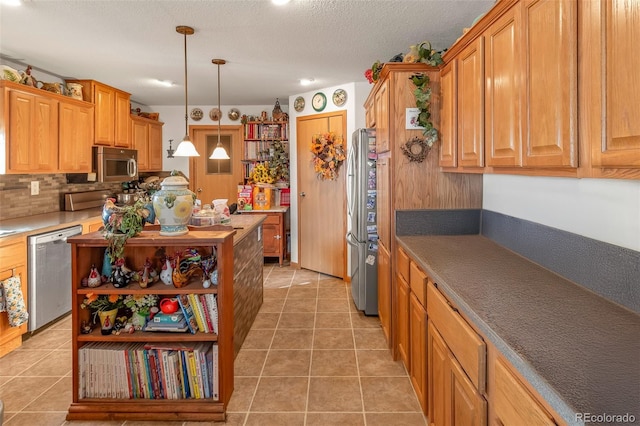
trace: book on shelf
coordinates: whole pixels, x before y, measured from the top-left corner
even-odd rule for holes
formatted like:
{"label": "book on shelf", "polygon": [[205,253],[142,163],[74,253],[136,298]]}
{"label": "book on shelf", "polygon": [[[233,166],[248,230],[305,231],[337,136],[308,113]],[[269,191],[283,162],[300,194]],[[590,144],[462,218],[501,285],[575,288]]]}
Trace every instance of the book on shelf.
{"label": "book on shelf", "polygon": [[207,304],[208,311],[211,319],[212,325],[212,329],[213,333],[218,334],[218,315],[217,300],[215,295],[211,293],[204,294]]}
{"label": "book on shelf", "polygon": [[188,325],[184,316],[180,315],[180,320],[177,322],[160,322],[150,321],[144,326],[143,330],[151,332],[184,332],[189,331]]}
{"label": "book on shelf", "polygon": [[204,318],[203,317],[203,312],[201,304],[199,300],[195,294],[189,294],[187,295],[190,304],[194,312],[194,314],[199,331],[203,333],[208,333],[207,327],[206,327]]}
{"label": "book on shelf", "polygon": [[155,323],[177,323],[184,320],[184,314],[181,312],[177,312],[170,314],[166,314],[161,312],[157,312],[153,317],[151,321]]}
{"label": "book on shelf", "polygon": [[176,296],[188,326],[190,333],[194,334],[198,331],[198,327],[192,306],[190,305],[188,296],[185,294],[180,294]]}

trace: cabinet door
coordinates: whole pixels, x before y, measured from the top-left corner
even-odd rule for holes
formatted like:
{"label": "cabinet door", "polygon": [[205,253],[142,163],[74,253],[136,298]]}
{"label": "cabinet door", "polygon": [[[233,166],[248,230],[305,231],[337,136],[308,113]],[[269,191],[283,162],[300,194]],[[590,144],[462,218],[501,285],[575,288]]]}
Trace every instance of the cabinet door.
{"label": "cabinet door", "polygon": [[458,64],[457,78],[458,84],[457,95],[458,99],[457,112],[457,131],[458,165],[466,167],[484,167],[484,43],[484,39],[481,35],[471,44],[462,51],[456,60]]}
{"label": "cabinet door", "polygon": [[427,316],[427,312],[415,295],[411,293],[410,300],[410,318],[409,322],[410,326],[410,378],[420,404],[425,414],[427,413]]}
{"label": "cabinet door", "polygon": [[151,124],[150,122],[148,132],[148,160],[149,170],[156,171],[162,170],[163,164],[162,128],[162,124]]}
{"label": "cabinet door", "polygon": [[455,59],[450,62],[442,69],[440,78],[442,99],[442,108],[440,128],[441,136],[441,144],[439,165],[442,167],[457,167],[457,102],[458,98],[457,89],[457,62]]}
{"label": "cabinet door", "polygon": [[550,426],[555,424],[551,416],[545,411],[531,394],[526,389],[514,374],[510,370],[502,358],[498,358],[495,363],[494,375],[495,381],[492,403],[494,415],[499,424],[504,425],[537,425]]}
{"label": "cabinet door", "polygon": [[428,417],[430,426],[439,426],[447,424],[447,407],[450,392],[448,350],[442,338],[431,321],[428,321],[427,345],[428,361]]}
{"label": "cabinet door", "polygon": [[59,169],[61,172],[78,173],[86,173],[91,172],[92,166],[92,154],[91,147],[93,139],[94,117],[94,112],[92,108],[61,102],[59,106]]}
{"label": "cabinet door", "polygon": [[451,388],[451,402],[448,404],[451,410],[449,425],[453,426],[485,426],[487,417],[487,406],[486,401],[466,375],[459,364],[450,352],[449,356]]}
{"label": "cabinet door", "polygon": [[137,162],[139,171],[145,171],[149,170],[148,142],[149,134],[149,129],[147,123],[140,120],[132,119],[131,122],[131,132],[132,148],[137,150],[138,152]]}
{"label": "cabinet door", "polygon": [[382,329],[389,345],[391,341],[391,272],[390,255],[388,250],[383,244],[379,244],[378,261],[378,305],[379,317]]}
{"label": "cabinet door", "polygon": [[115,93],[111,88],[95,83],[94,88],[95,120],[95,144],[102,145],[114,145],[114,127],[115,119],[114,115],[115,109]]}
{"label": "cabinet door", "polygon": [[385,80],[381,85],[375,95],[375,113],[376,135],[376,148],[378,153],[386,152],[390,150],[390,129],[389,108],[390,96],[388,88],[388,80]]}
{"label": "cabinet door", "polygon": [[368,100],[369,102],[364,105],[365,109],[365,124],[367,128],[371,128],[375,127],[376,122],[375,121],[376,117],[375,116],[375,103],[373,98],[369,98]]}
{"label": "cabinet door", "polygon": [[[0,257],[2,260],[2,266],[0,269],[0,280],[4,280],[12,276],[19,276],[21,279],[21,290],[26,304],[28,300],[27,275],[26,265],[27,259],[27,253],[26,238],[22,240],[6,244],[0,247]],[[26,323],[18,327],[13,327],[9,325],[8,316],[7,312],[0,312],[0,358],[20,346],[22,341],[21,337],[27,330],[27,325]]]}
{"label": "cabinet door", "polygon": [[391,172],[390,168],[391,160],[387,157],[379,157],[376,163],[377,201],[377,223],[379,239],[386,247],[390,247],[391,237],[391,193],[390,180]]}
{"label": "cabinet door", "polygon": [[13,90],[9,94],[9,153],[8,172],[30,172],[37,173],[57,171],[58,165],[58,101]]}
{"label": "cabinet door", "polygon": [[114,120],[113,124],[114,128],[114,145],[118,147],[129,148],[131,147],[129,132],[130,120],[130,97],[127,93],[116,91],[114,93]]}
{"label": "cabinet door", "polygon": [[522,105],[521,87],[522,83],[521,60],[521,48],[520,23],[521,15],[517,4],[509,10],[488,28],[484,34],[485,44],[485,147],[486,165],[495,167],[500,166],[520,166],[522,162],[521,157],[521,131]]}
{"label": "cabinet door", "polygon": [[263,225],[264,256],[279,256],[279,226],[270,224]]}
{"label": "cabinet door", "polygon": [[[577,167],[577,3],[573,0],[526,0],[523,4],[523,17],[522,24],[524,71],[523,87],[525,91],[524,98],[527,104],[522,117],[523,125],[523,165],[533,167]],[[619,92],[619,96],[626,97],[626,93]],[[632,50],[625,53],[636,55]],[[640,37],[640,30],[635,34]],[[635,111],[640,113],[640,107]]]}
{"label": "cabinet door", "polygon": [[397,323],[397,348],[399,356],[404,363],[407,371],[411,371],[410,340],[409,330],[410,328],[410,314],[409,310],[410,302],[410,289],[408,283],[398,274],[396,274],[397,292],[396,313]]}
{"label": "cabinet door", "polygon": [[584,120],[590,134],[591,158],[594,166],[612,168],[640,168],[640,101],[640,83],[637,78],[640,67],[640,55],[638,55],[638,41],[640,37],[640,1],[609,0],[600,2],[587,2],[579,4],[582,10],[581,39],[587,47],[581,50],[581,70],[584,82],[581,88],[581,93],[589,94],[584,106],[586,116]]}

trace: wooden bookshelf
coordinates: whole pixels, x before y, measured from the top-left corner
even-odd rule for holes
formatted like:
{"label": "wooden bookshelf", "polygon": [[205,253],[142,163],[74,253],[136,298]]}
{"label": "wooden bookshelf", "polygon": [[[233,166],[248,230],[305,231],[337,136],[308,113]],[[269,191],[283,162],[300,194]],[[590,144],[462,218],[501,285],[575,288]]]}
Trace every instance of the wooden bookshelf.
{"label": "wooden bookshelf", "polygon": [[[81,287],[81,279],[89,274],[92,264],[100,269],[107,243],[99,231],[70,238],[72,254],[72,366],[73,400],[68,411],[67,420],[198,421],[225,421],[226,409],[234,388],[233,309],[233,237],[235,231],[191,231],[186,235],[175,237],[161,237],[158,230],[144,230],[139,236],[129,239],[125,248],[126,265],[135,270],[141,270],[147,257],[158,262],[163,253],[170,255],[188,248],[196,248],[201,255],[217,254],[218,285],[206,289],[202,287],[200,275],[195,277],[183,287],[168,286],[159,281],[142,288],[135,282],[124,288],[116,288],[108,283],[95,288]],[[212,381],[217,380],[218,398],[192,397],[175,399],[163,398],[81,398],[80,351],[85,345],[95,346],[95,341],[111,349],[138,343],[167,346],[177,346],[181,345],[210,347],[217,344],[217,369],[211,362],[206,365],[206,371],[212,372]],[[167,297],[183,294],[216,293],[218,313],[218,334],[210,333],[142,332],[101,335],[98,324],[89,334],[81,334],[81,323],[91,321],[91,312],[81,308],[81,303],[88,293],[101,294],[156,294]]]}
{"label": "wooden bookshelf", "polygon": [[244,138],[242,148],[242,157],[244,181],[248,182],[249,176],[256,164],[263,162],[268,161],[270,157],[269,151],[274,141],[282,141],[288,148],[289,134],[289,125],[288,121],[249,121],[244,124]]}

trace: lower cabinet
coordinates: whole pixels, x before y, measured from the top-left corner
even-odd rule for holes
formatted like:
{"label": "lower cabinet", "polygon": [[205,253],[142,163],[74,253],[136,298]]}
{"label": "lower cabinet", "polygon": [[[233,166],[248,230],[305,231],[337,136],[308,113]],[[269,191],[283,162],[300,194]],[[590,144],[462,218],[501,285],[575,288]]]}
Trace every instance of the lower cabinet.
{"label": "lower cabinet", "polygon": [[555,425],[553,418],[529,392],[518,378],[512,371],[504,359],[498,358],[494,364],[494,384],[491,401],[495,420],[498,424],[505,425]]}
{"label": "lower cabinet", "polygon": [[391,274],[390,255],[388,249],[381,243],[379,243],[378,262],[378,308],[379,318],[384,335],[389,345],[391,344],[391,280]]}
{"label": "lower cabinet", "polygon": [[285,216],[287,208],[283,207],[281,211],[263,211],[259,210],[247,211],[242,211],[242,214],[262,214],[267,216],[262,225],[263,241],[263,257],[278,257],[280,266],[282,266],[286,253],[286,243],[285,220]]}
{"label": "lower cabinet", "polygon": [[427,364],[428,360],[427,353],[427,311],[417,298],[415,294],[411,294],[409,311],[410,337],[410,378],[418,400],[424,412],[427,413],[428,409],[427,398]]}
{"label": "lower cabinet", "polygon": [[410,344],[410,303],[411,295],[409,285],[399,274],[396,275],[397,283],[397,325],[396,329],[397,337],[397,348],[399,357],[403,362],[408,372],[411,371],[411,357],[410,350],[412,342]]}
{"label": "lower cabinet", "polygon": [[435,426],[463,425],[468,426],[482,426],[487,424],[487,402],[468,377],[450,350],[445,341],[431,321],[430,320],[428,326],[429,378],[429,405],[428,416],[430,425]]}
{"label": "lower cabinet", "polygon": [[[26,237],[21,238],[4,238],[2,243],[0,243],[0,259],[2,259],[2,265],[0,268],[0,281],[6,280],[12,277],[20,277],[20,288],[26,309],[28,303],[27,284],[27,254]],[[0,312],[0,358],[22,345],[22,335],[27,332],[27,322],[17,327],[10,326],[7,312]]]}

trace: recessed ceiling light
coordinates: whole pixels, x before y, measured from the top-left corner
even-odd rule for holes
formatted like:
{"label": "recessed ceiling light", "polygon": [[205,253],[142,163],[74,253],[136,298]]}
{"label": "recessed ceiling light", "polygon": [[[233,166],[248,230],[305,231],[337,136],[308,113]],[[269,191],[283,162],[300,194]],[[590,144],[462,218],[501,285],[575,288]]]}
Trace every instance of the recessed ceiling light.
{"label": "recessed ceiling light", "polygon": [[272,3],[276,5],[284,5],[290,2],[290,0],[272,0]]}
{"label": "recessed ceiling light", "polygon": [[19,6],[23,3],[22,2],[21,0],[3,0],[0,2],[2,5],[11,6]]}
{"label": "recessed ceiling light", "polygon": [[300,84],[304,86],[310,85],[310,84],[314,82],[314,79],[312,78],[308,79],[300,79]]}
{"label": "recessed ceiling light", "polygon": [[160,85],[163,86],[167,87],[171,87],[175,84],[173,82],[166,80],[162,80],[156,79],[155,82]]}

